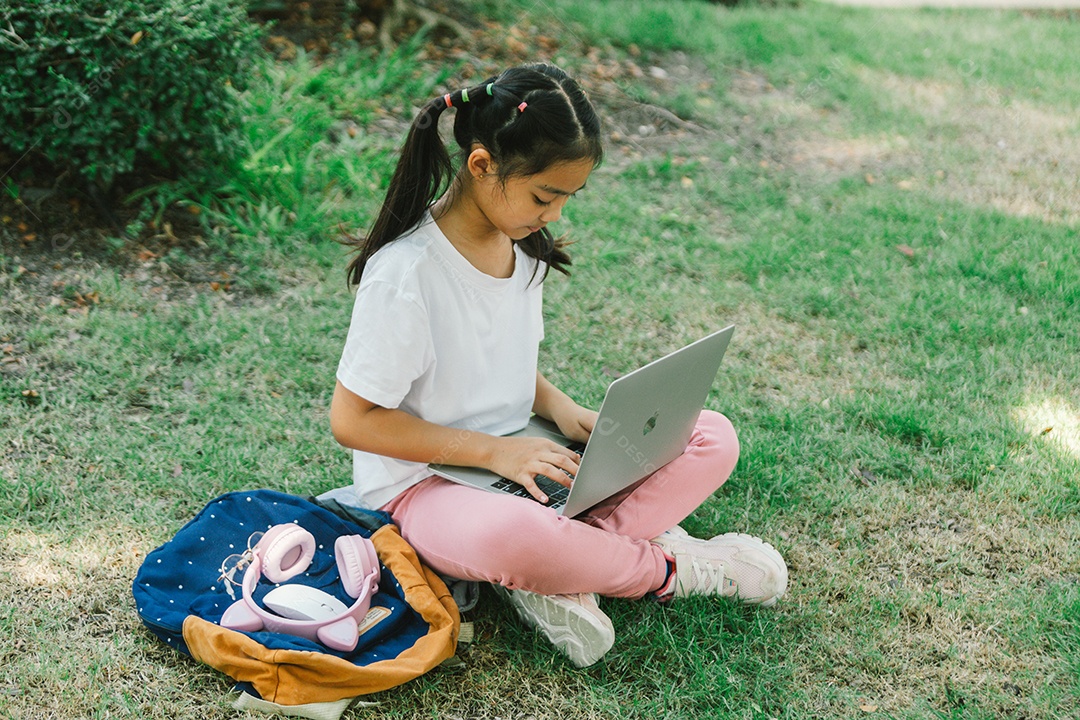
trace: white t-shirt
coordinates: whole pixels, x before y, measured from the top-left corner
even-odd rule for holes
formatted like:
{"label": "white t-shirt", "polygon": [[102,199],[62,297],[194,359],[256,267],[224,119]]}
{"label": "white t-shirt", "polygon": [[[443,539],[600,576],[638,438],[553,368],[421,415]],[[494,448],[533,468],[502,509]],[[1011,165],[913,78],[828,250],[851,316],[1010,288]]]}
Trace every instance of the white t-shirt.
{"label": "white t-shirt", "polygon": [[[358,287],[348,335],[336,376],[348,390],[384,408],[398,408],[435,424],[500,435],[523,428],[528,422],[535,394],[538,347],[543,338],[542,291],[543,263],[533,272],[538,263],[514,244],[515,268],[511,278],[495,278],[480,271],[458,252],[427,213],[417,229],[380,249],[369,259]],[[426,465],[353,450],[354,486],[362,504],[375,509],[431,474]]]}

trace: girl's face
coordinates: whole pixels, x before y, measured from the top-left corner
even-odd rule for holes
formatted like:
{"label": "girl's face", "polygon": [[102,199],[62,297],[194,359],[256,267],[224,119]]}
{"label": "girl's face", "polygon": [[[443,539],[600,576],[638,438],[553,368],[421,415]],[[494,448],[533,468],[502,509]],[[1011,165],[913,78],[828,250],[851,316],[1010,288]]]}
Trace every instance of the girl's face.
{"label": "girl's face", "polygon": [[560,219],[563,208],[571,197],[585,186],[587,179],[594,167],[592,159],[584,159],[556,164],[535,175],[511,178],[502,187],[494,174],[487,174],[478,180],[480,206],[490,222],[500,231],[515,241],[523,239],[547,225]]}

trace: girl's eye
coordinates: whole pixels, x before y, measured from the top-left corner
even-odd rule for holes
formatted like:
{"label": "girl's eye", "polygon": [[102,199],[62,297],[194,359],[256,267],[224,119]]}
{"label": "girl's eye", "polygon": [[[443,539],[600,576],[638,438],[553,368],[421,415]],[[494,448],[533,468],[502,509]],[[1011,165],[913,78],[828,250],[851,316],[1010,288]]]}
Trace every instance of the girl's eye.
{"label": "girl's eye", "polygon": [[537,196],[534,195],[534,199],[537,204],[541,206],[547,206],[551,204],[551,201],[546,201],[548,202],[543,201]]}

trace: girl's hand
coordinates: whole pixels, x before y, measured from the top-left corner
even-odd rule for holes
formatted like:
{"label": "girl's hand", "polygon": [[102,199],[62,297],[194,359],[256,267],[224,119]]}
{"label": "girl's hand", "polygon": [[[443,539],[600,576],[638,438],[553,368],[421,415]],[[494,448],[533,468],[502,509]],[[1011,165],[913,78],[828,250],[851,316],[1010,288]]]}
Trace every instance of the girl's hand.
{"label": "girl's hand", "polygon": [[598,417],[598,412],[587,409],[573,402],[560,412],[556,413],[552,420],[556,423],[563,435],[572,440],[587,443]]}
{"label": "girl's hand", "polygon": [[577,454],[555,442],[541,438],[527,437],[500,437],[495,439],[491,456],[491,463],[487,468],[499,475],[523,486],[535,498],[546,505],[549,498],[536,486],[535,475],[543,475],[566,487],[570,487],[571,480],[568,474],[575,475],[578,470]]}

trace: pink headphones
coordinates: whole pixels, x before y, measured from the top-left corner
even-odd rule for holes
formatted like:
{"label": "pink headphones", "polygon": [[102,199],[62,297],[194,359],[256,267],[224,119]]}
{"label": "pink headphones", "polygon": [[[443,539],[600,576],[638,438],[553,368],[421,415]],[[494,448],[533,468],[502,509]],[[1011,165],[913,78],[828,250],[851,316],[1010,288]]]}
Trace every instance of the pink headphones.
{"label": "pink headphones", "polygon": [[242,585],[242,598],[234,602],[224,613],[220,623],[222,627],[247,632],[264,630],[294,635],[320,642],[332,649],[351,652],[358,643],[359,626],[367,614],[380,579],[380,569],[378,557],[371,541],[359,535],[339,536],[335,542],[334,549],[338,570],[345,592],[356,601],[343,612],[323,620],[304,620],[292,619],[269,613],[254,602],[252,594],[261,574],[273,583],[281,583],[305,571],[315,556],[316,542],[312,534],[296,524],[280,524],[269,529],[251,552],[252,559],[244,574]]}

